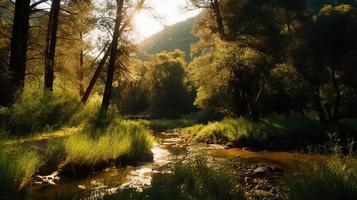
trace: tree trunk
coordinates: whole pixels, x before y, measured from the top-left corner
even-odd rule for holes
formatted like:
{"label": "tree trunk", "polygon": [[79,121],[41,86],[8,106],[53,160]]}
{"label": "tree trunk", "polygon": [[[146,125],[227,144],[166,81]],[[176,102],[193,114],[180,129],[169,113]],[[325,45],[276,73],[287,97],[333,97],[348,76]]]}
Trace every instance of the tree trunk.
{"label": "tree trunk", "polygon": [[218,32],[219,35],[222,40],[228,40],[228,38],[225,32],[221,10],[221,9],[220,5],[219,0],[213,0],[212,5],[212,6],[216,19],[217,26]]}
{"label": "tree trunk", "polygon": [[338,62],[334,62],[332,67],[331,74],[332,81],[334,90],[335,90],[336,96],[334,104],[334,111],[332,119],[335,122],[339,120],[340,109],[341,99],[341,91],[339,87],[338,81],[336,75],[336,67]]}
{"label": "tree trunk", "polygon": [[[111,44],[106,51],[105,55],[104,56],[100,62],[89,84],[82,98],[81,103],[84,104],[87,102],[96,82],[109,56],[111,48]],[[119,37],[121,36],[125,29],[130,23],[131,22],[130,18],[127,20],[126,20],[122,27],[120,29],[119,33]],[[145,0],[141,0],[138,4],[139,5],[135,8],[134,13],[142,8],[144,4]],[[104,48],[103,52],[105,50]]]}
{"label": "tree trunk", "polygon": [[30,11],[30,0],[17,0],[15,3],[15,10],[12,35],[11,44],[10,62],[9,67],[12,76],[11,81],[15,89],[11,95],[12,101],[14,100],[15,94],[19,90],[21,94],[24,84],[26,69],[27,52],[28,44],[29,23]]}
{"label": "tree trunk", "polygon": [[61,1],[59,0],[53,0],[52,2],[51,9],[49,15],[46,43],[45,56],[45,74],[44,81],[45,89],[53,92],[54,72],[55,59],[56,45],[57,39],[58,21],[60,9],[60,5]]}
{"label": "tree trunk", "polygon": [[106,51],[106,52],[100,62],[86,90],[82,98],[81,103],[85,104],[89,98],[90,94],[94,87],[97,80],[98,79],[101,72],[110,54],[111,44]]}
{"label": "tree trunk", "polygon": [[105,89],[103,97],[102,105],[100,115],[100,117],[105,117],[109,108],[111,93],[112,95],[112,86],[114,77],[116,60],[117,60],[120,31],[120,27],[122,19],[122,12],[123,8],[124,0],[117,0],[117,11],[115,25],[112,43],[111,48],[109,63],[108,65],[107,78],[105,85]]}
{"label": "tree trunk", "polygon": [[79,86],[79,95],[82,97],[84,94],[84,84],[83,86],[84,78],[84,73],[83,69],[84,65],[84,59],[83,42],[83,33],[81,32],[79,33],[80,37],[81,47],[80,51],[79,64],[80,65],[79,68],[78,76]]}
{"label": "tree trunk", "polygon": [[317,92],[315,101],[316,106],[319,116],[320,122],[323,124],[327,124],[328,122],[328,121],[325,114],[324,110],[321,103],[320,90],[320,88],[318,88],[316,92]]}

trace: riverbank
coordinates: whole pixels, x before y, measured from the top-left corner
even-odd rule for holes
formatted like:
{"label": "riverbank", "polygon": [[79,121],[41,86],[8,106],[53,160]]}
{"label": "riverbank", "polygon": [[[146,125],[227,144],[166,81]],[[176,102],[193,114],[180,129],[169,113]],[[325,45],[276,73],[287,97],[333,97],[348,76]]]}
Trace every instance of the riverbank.
{"label": "riverbank", "polygon": [[[143,161],[152,161],[151,149],[153,140],[151,132],[146,127],[139,123],[133,121],[113,120],[103,128],[97,128],[87,125],[80,126],[76,128],[65,128],[52,134],[47,133],[15,139],[11,138],[3,139],[1,143],[0,160],[1,194],[10,199],[15,196],[25,194],[29,185],[57,185],[62,177],[73,177],[86,176],[96,171],[99,171],[110,165],[117,165],[134,162]],[[46,176],[52,174],[51,176]]]}
{"label": "riverbank", "polygon": [[209,122],[206,124],[197,124],[183,128],[178,131],[185,137],[194,142],[212,144],[219,144],[224,145],[229,148],[234,147],[246,147],[263,150],[269,149],[272,150],[300,150],[312,146],[322,146],[334,139],[338,140],[344,144],[341,145],[347,145],[353,138],[357,138],[357,123],[355,119],[346,120],[340,121],[336,123],[324,125],[320,123],[317,119],[298,116],[273,116],[263,118],[257,122],[243,118],[229,118],[218,121]]}

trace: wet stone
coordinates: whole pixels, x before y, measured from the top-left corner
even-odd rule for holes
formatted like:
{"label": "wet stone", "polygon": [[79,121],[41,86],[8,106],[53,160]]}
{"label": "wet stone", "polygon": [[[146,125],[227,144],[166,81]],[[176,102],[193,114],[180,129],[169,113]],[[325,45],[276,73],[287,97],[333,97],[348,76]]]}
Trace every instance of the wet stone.
{"label": "wet stone", "polygon": [[269,170],[269,168],[265,167],[259,167],[257,168],[252,172],[256,175],[261,175],[268,172]]}
{"label": "wet stone", "polygon": [[209,139],[206,139],[204,142],[204,143],[209,144],[213,144],[214,143],[213,140]]}
{"label": "wet stone", "polygon": [[244,181],[245,179],[245,183],[249,183],[252,182],[253,179],[249,177],[245,177]]}

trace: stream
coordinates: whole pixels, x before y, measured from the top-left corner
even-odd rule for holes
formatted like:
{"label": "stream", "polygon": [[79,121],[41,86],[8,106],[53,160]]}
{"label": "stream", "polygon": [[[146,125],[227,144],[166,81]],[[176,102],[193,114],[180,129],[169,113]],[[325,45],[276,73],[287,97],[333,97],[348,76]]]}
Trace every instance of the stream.
{"label": "stream", "polygon": [[197,144],[191,144],[174,132],[155,133],[156,141],[152,149],[154,156],[153,162],[147,163],[140,163],[135,166],[127,166],[123,167],[117,166],[111,166],[100,172],[94,173],[82,179],[61,179],[59,184],[55,185],[34,185],[29,188],[27,195],[27,200],[55,200],[76,199],[87,200],[102,199],[104,196],[120,192],[123,188],[135,188],[139,190],[150,186],[153,174],[169,172],[172,166],[178,162],[185,162],[196,157],[198,155],[203,156],[208,163],[215,166],[229,166],[234,170],[237,177],[241,183],[241,187],[246,192],[246,196],[253,200],[256,197],[264,197],[268,199],[278,199],[279,195],[279,185],[284,171],[290,167],[298,160],[306,160],[307,155],[287,152],[274,152],[264,151],[254,152],[247,149],[227,149],[223,146],[219,145]]}

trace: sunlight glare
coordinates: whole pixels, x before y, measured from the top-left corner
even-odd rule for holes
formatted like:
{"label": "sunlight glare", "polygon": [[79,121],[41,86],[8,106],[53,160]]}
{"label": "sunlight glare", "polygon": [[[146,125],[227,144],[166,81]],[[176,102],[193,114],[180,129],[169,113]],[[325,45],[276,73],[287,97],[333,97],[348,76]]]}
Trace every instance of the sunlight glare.
{"label": "sunlight glare", "polygon": [[162,30],[163,25],[156,19],[153,17],[149,15],[151,14],[145,11],[140,11],[142,12],[137,13],[134,18],[134,23],[135,31],[139,38],[145,38],[150,36],[153,34]]}
{"label": "sunlight glare", "polygon": [[137,39],[140,40],[144,39],[162,30],[167,26],[169,26],[197,15],[201,10],[188,11],[184,9],[187,3],[186,0],[147,0],[146,4],[149,8],[148,10],[144,10],[136,14],[133,21],[134,28]]}

